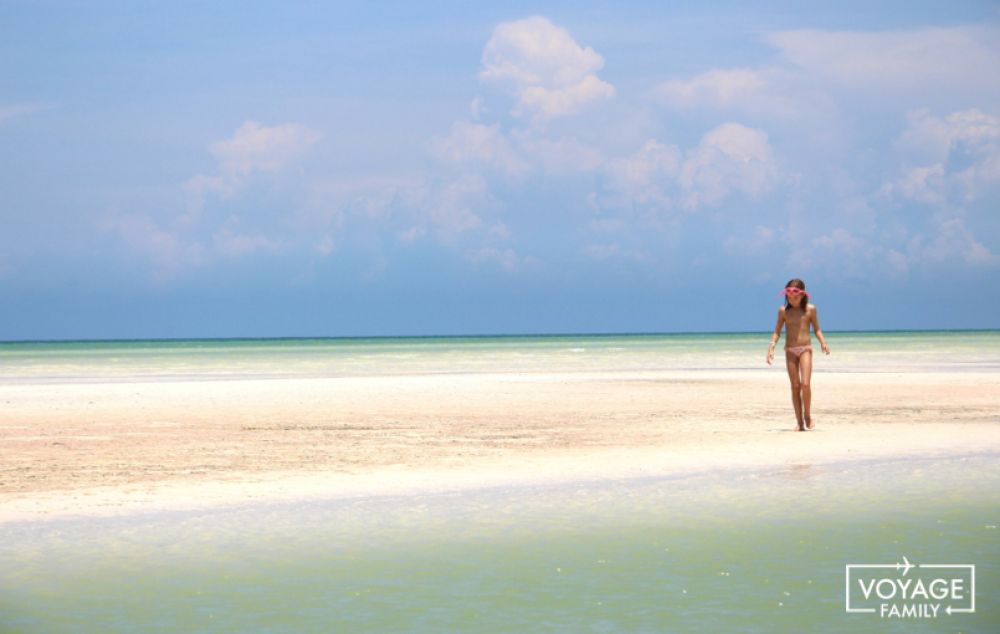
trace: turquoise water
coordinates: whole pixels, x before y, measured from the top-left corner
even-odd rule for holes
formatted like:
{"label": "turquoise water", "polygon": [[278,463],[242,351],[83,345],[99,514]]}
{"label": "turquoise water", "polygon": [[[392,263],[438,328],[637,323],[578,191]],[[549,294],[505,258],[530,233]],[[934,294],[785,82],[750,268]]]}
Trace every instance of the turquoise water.
{"label": "turquoise water", "polygon": [[[23,632],[262,632],[266,631],[477,632],[996,632],[1000,619],[1000,460],[991,457],[795,467],[780,470],[401,497],[369,498],[222,511],[0,527],[0,630]],[[975,564],[978,611],[924,620],[887,620],[874,615],[845,613],[845,565],[857,563],[895,563],[905,556],[911,563]]]}
{"label": "turquoise water", "polygon": [[[770,333],[739,333],[735,334],[682,334],[443,338],[300,339],[0,343],[0,382],[29,382],[87,380],[202,380],[235,378],[326,377],[455,372],[549,372],[714,369],[747,369],[762,368]],[[816,371],[858,371],[1000,369],[1000,331],[908,332],[831,333],[827,334],[834,355],[817,360]]]}
{"label": "turquoise water", "polygon": [[[428,632],[451,631],[490,632],[1000,632],[1000,455],[959,459],[797,466],[780,470],[392,497],[375,497],[201,512],[0,525],[0,632]],[[552,372],[762,369],[769,333],[741,334],[527,337],[24,343],[0,343],[0,384],[11,386],[36,383],[357,376],[457,372]],[[923,620],[885,620],[869,614],[845,614],[845,564],[898,562],[904,556],[914,563],[975,564],[977,612]],[[816,372],[1000,372],[1000,331],[976,332],[828,333],[833,356],[816,358]]]}

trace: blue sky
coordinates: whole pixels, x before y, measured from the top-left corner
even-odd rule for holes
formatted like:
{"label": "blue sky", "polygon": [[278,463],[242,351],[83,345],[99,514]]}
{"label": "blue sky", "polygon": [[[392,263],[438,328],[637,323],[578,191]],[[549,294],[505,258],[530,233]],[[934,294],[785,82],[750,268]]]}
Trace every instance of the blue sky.
{"label": "blue sky", "polygon": [[1000,328],[1000,7],[988,2],[767,2],[576,2],[517,3],[96,3],[0,2],[0,335],[4,339],[770,330],[782,286],[791,276],[805,278],[826,329]]}

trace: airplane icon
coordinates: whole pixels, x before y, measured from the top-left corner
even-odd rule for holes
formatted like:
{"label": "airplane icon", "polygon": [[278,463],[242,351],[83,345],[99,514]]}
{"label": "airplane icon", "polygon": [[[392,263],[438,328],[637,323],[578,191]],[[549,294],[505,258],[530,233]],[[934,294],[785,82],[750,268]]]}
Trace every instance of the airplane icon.
{"label": "airplane icon", "polygon": [[902,576],[904,576],[908,573],[911,568],[916,567],[909,562],[905,556],[902,557],[904,564],[898,563],[895,565],[897,570],[903,569]]}

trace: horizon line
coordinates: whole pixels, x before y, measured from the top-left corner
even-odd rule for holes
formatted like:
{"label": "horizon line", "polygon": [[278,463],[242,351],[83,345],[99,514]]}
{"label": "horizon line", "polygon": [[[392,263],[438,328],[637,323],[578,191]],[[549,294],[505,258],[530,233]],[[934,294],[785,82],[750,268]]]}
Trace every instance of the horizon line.
{"label": "horizon line", "polygon": [[[22,339],[0,340],[0,345],[13,344],[97,343],[160,342],[206,342],[211,341],[224,342],[247,341],[303,341],[322,340],[341,341],[345,340],[412,339],[478,339],[596,337],[702,335],[746,335],[769,334],[771,330],[741,330],[737,331],[652,331],[630,332],[573,332],[446,334],[408,335],[367,335],[265,336],[201,337],[151,337],[129,338],[84,338]],[[937,328],[919,329],[908,328],[904,329],[873,329],[869,330],[851,329],[823,331],[827,334],[896,333],[977,333],[1000,332],[1000,328]]]}

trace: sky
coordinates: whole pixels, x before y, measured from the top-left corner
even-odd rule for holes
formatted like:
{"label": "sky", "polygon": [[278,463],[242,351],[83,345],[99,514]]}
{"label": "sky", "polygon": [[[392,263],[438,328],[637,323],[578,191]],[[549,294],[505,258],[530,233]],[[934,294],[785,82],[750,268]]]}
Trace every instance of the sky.
{"label": "sky", "polygon": [[991,2],[503,2],[0,2],[0,340],[62,339],[765,331],[774,327],[781,289],[791,277],[805,280],[825,330],[1000,328],[1000,4]]}

